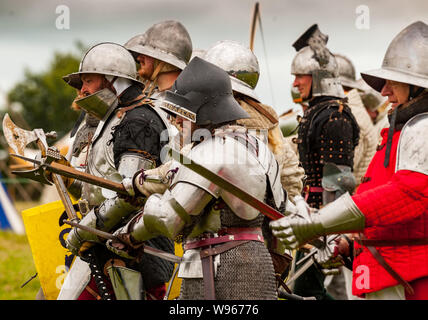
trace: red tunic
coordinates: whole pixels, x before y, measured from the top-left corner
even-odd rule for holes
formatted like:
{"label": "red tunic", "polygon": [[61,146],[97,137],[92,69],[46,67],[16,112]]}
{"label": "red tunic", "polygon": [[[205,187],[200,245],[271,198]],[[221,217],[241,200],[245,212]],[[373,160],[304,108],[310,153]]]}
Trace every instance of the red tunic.
{"label": "red tunic", "polygon": [[[401,131],[396,131],[393,136],[389,167],[385,168],[384,162],[388,129],[383,129],[381,133],[383,139],[382,143],[384,147],[376,153],[369,166],[365,175],[367,182],[361,184],[353,198],[356,204],[365,216],[365,226],[364,235],[369,239],[411,239],[428,237],[428,176],[423,174],[406,170],[401,170],[395,173],[396,156],[399,137]],[[428,276],[428,245],[413,246],[377,247],[379,252],[390,266],[408,282],[419,278]],[[374,258],[367,248],[363,247],[361,253],[354,258],[352,291],[354,295],[362,296],[366,293],[378,291],[398,284]],[[355,242],[355,248],[357,252],[362,247]]]}

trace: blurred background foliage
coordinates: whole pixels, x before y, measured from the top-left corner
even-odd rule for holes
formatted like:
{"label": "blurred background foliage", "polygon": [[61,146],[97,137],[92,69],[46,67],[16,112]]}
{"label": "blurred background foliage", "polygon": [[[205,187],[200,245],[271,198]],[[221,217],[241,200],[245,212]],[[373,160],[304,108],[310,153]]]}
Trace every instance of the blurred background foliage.
{"label": "blurred background foliage", "polygon": [[33,72],[27,67],[24,73],[24,80],[17,83],[7,94],[7,98],[9,105],[15,107],[13,111],[19,113],[30,128],[26,129],[43,128],[45,132],[56,131],[58,135],[57,139],[62,138],[73,126],[80,113],[70,109],[72,102],[76,96],[76,90],[67,85],[62,79],[63,76],[78,70],[81,58],[86,47],[80,42],[76,42],[76,47],[81,54],[68,52],[54,52],[52,59],[47,69],[41,72]]}
{"label": "blurred background foliage", "polygon": [[[41,128],[46,132],[57,131],[57,139],[48,139],[48,144],[52,145],[66,135],[72,128],[80,113],[70,107],[77,94],[76,90],[65,83],[62,77],[70,73],[78,71],[80,60],[88,48],[80,41],[75,41],[75,49],[67,52],[54,51],[50,61],[44,70],[37,72],[32,71],[30,67],[26,67],[23,79],[15,84],[6,94],[6,105],[0,113],[1,120],[5,113],[9,113],[12,120],[20,127],[27,130],[32,130],[36,128]],[[9,194],[13,200],[38,201],[43,190],[43,186],[39,183],[13,175],[9,167],[15,160],[10,159],[6,140],[2,134],[0,138],[0,162],[1,182],[6,184]],[[28,147],[35,147],[34,143]],[[30,66],[31,61],[27,61]]]}

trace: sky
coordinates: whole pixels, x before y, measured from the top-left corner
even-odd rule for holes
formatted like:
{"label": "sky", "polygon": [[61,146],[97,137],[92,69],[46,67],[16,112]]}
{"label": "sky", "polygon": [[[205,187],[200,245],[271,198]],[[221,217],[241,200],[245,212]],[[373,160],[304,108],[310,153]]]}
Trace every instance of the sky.
{"label": "sky", "polygon": [[[37,72],[45,70],[55,51],[76,51],[75,42],[79,40],[89,46],[106,40],[123,44],[133,36],[144,32],[153,24],[165,20],[178,20],[185,26],[191,36],[194,49],[206,49],[218,40],[234,40],[248,46],[250,37],[250,24],[255,1],[243,0],[90,0],[17,0],[1,0],[0,8],[0,108],[6,104],[4,94],[23,78],[25,68]],[[358,75],[362,71],[379,68],[389,43],[406,26],[418,20],[428,23],[428,0],[412,0],[410,5],[403,5],[400,0],[260,0],[261,25],[256,32],[254,50],[259,62],[261,74],[256,90],[261,102],[271,105],[280,114],[294,107],[290,93],[293,77],[290,73],[291,62],[296,52],[291,45],[311,24],[318,23],[320,30],[329,36],[328,47],[331,52],[343,54],[353,61]]]}

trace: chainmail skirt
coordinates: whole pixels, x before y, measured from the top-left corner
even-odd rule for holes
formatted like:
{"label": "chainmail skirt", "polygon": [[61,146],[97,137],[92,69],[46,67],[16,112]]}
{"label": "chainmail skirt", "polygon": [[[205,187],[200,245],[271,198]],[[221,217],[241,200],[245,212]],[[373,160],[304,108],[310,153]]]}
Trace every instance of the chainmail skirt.
{"label": "chainmail skirt", "polygon": [[[250,241],[220,254],[220,264],[217,269],[217,273],[215,277],[215,291],[216,299],[221,300],[277,300],[276,285],[275,275],[271,257],[264,243],[256,241]],[[197,300],[204,299],[204,286],[203,279],[183,279],[179,299],[182,300]]]}

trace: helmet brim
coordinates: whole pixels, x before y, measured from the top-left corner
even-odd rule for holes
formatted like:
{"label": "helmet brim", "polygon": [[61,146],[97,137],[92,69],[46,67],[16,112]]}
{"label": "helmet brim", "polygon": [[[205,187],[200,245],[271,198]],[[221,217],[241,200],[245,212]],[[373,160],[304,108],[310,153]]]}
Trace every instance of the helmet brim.
{"label": "helmet brim", "polygon": [[62,78],[66,83],[74,88],[79,90],[82,88],[83,84],[81,77],[82,74],[88,74],[90,73],[95,74],[108,75],[115,76],[131,80],[135,83],[140,85],[144,85],[145,84],[140,81],[132,78],[133,77],[129,77],[122,75],[118,76],[117,74],[111,73],[104,73],[90,72],[84,71],[86,72],[78,72],[72,73],[62,77]]}
{"label": "helmet brim", "polygon": [[363,87],[358,81],[352,80],[348,78],[342,77],[344,76],[339,76],[342,86],[348,87],[353,89],[357,89],[361,91],[364,91],[364,89]]}
{"label": "helmet brim", "polygon": [[428,88],[428,79],[411,73],[406,73],[402,71],[397,71],[393,69],[385,68],[378,69],[367,71],[360,74],[365,82],[376,91],[380,92],[385,84],[386,80],[390,80],[409,84],[421,87]]}
{"label": "helmet brim", "polygon": [[139,54],[141,54],[152,57],[152,58],[160,60],[172,65],[182,70],[186,67],[187,64],[183,61],[182,61],[172,54],[165,52],[163,52],[158,49],[153,48],[149,46],[139,45],[135,45],[127,48],[132,54],[135,60],[137,58]]}

